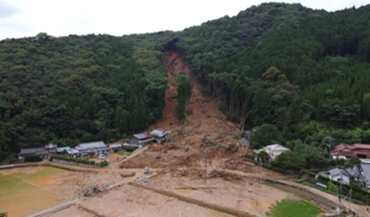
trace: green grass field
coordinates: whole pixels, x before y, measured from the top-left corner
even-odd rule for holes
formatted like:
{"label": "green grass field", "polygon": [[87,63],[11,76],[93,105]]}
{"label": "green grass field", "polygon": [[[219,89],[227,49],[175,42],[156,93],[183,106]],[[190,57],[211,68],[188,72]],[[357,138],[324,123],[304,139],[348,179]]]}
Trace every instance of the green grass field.
{"label": "green grass field", "polygon": [[0,212],[7,212],[8,216],[17,217],[23,216],[56,205],[65,201],[62,197],[47,189],[49,179],[56,179],[58,174],[66,173],[68,171],[56,168],[44,167],[34,173],[29,174],[23,173],[18,173],[8,174],[0,173]]}
{"label": "green grass field", "polygon": [[308,202],[296,200],[283,200],[273,207],[269,213],[267,213],[267,216],[272,217],[298,217],[296,216],[303,217],[316,217],[318,214],[323,212],[323,210],[316,206]]}
{"label": "green grass field", "polygon": [[0,196],[3,197],[12,195],[17,194],[26,190],[32,187],[34,187],[33,186],[27,183],[25,183],[21,180],[16,178],[16,177],[8,175],[4,175],[0,174]]}

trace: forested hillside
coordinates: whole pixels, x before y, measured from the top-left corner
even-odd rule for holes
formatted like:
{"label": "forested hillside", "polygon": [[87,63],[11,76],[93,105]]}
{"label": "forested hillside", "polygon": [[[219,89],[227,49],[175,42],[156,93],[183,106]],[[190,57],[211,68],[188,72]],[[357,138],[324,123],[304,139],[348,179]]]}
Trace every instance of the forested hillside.
{"label": "forested hillside", "polygon": [[18,151],[20,147],[42,146],[50,142],[72,146],[82,141],[103,140],[107,142],[121,139],[126,135],[145,129],[162,115],[164,91],[167,87],[164,64],[167,53],[174,51],[182,54],[203,86],[203,91],[218,101],[221,109],[232,121],[237,122],[246,129],[258,126],[267,132],[277,132],[263,138],[253,138],[252,144],[257,147],[265,143],[280,142],[302,153],[316,153],[323,158],[328,146],[343,142],[352,143],[357,142],[370,143],[370,6],[346,9],[330,13],[323,10],[312,10],[298,4],[268,3],[246,9],[234,17],[225,16],[178,32],[165,32],[117,37],[102,35],[74,36],[55,38],[44,33],[31,38],[4,40],[0,42],[0,139],[1,143],[0,162]]}
{"label": "forested hillside", "polygon": [[346,9],[332,13],[309,9],[297,4],[270,3],[252,7],[231,18],[227,17],[205,23],[200,26],[187,29],[182,32],[179,46],[204,85],[204,91],[220,100],[220,108],[233,120],[248,128],[267,123],[275,126],[283,135],[276,142],[280,142],[298,139],[302,142],[325,148],[331,140],[335,146],[335,142],[359,142],[370,143],[369,116],[370,106],[370,6]]}
{"label": "forested hillside", "polygon": [[0,138],[1,144],[0,159],[4,159],[19,151],[20,147],[28,147],[43,146],[51,142],[61,145],[69,145],[73,146],[81,142],[101,140],[108,142],[116,141],[131,133],[146,129],[148,125],[155,122],[161,116],[164,103],[163,95],[167,85],[166,70],[159,64],[163,54],[150,45],[142,46],[136,46],[124,39],[104,35],[72,36],[57,38],[41,33],[35,37],[16,40],[5,40],[0,43]]}

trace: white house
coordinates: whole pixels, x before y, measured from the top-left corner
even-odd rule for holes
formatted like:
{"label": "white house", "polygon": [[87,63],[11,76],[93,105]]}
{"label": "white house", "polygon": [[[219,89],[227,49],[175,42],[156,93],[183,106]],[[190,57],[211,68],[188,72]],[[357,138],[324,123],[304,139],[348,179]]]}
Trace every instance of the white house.
{"label": "white house", "polygon": [[350,174],[346,171],[338,168],[334,168],[336,169],[329,170],[329,179],[334,181],[341,182],[343,184],[350,184]]}
{"label": "white house", "polygon": [[253,151],[257,154],[258,154],[262,151],[265,151],[269,156],[271,161],[272,161],[278,156],[282,153],[285,152],[291,152],[291,150],[279,144],[271,144],[273,145],[269,145],[259,150]]}

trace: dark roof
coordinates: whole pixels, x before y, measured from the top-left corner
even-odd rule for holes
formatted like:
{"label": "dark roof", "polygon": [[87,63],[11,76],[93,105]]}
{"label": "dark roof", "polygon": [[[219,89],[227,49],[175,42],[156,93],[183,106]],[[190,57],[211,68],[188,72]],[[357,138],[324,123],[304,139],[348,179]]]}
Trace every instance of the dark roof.
{"label": "dark roof", "polygon": [[133,137],[137,138],[139,140],[145,140],[149,138],[151,138],[151,136],[147,134],[143,133],[139,133],[141,134],[134,134]]}
{"label": "dark roof", "polygon": [[156,137],[161,138],[166,136],[170,134],[170,132],[168,131],[166,132],[158,129],[154,129],[151,133],[151,135]]}
{"label": "dark roof", "polygon": [[108,146],[111,148],[119,148],[123,146],[119,143],[113,143]]}
{"label": "dark roof", "polygon": [[49,153],[48,150],[47,150],[44,148],[22,148],[18,155],[24,155],[39,154],[45,154]]}

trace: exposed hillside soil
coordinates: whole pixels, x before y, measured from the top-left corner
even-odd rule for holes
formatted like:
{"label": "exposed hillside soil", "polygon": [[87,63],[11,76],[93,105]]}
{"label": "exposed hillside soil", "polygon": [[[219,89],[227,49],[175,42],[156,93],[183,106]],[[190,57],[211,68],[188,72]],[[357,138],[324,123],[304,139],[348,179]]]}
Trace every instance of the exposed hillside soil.
{"label": "exposed hillside soil", "polygon": [[[151,127],[173,132],[167,142],[161,145],[155,144],[139,156],[123,163],[121,168],[141,168],[145,166],[163,168],[177,166],[203,166],[206,157],[208,166],[213,167],[230,167],[229,160],[239,158],[249,152],[245,149],[230,148],[226,151],[227,147],[235,145],[238,141],[239,135],[239,130],[237,125],[228,121],[225,115],[219,111],[216,102],[203,95],[200,89],[201,88],[196,79],[183,59],[178,53],[174,52],[169,55],[168,60],[168,69],[169,87],[166,91],[165,96],[165,100],[166,104],[163,113],[163,117],[157,124]],[[192,94],[187,107],[187,113],[185,122],[180,124],[175,114],[175,109],[177,105],[175,82],[175,76],[181,73],[185,74],[192,84]],[[240,160],[234,162],[241,162],[240,169],[245,166],[244,161]],[[207,144],[208,148],[204,148],[204,144]],[[237,166],[238,165],[234,165],[234,170]]]}

